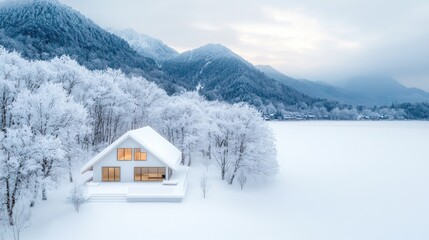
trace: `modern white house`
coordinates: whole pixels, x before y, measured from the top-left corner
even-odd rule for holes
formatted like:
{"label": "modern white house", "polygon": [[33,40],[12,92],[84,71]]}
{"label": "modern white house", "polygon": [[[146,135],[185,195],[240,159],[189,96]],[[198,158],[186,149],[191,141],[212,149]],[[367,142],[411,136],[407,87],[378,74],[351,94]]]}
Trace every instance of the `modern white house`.
{"label": "modern white house", "polygon": [[188,167],[182,166],[180,164],[182,152],[153,129],[148,126],[142,128],[130,131],[126,133],[95,156],[81,168],[81,173],[85,176],[88,195],[88,200],[97,201],[107,201],[111,200],[124,201],[178,201],[182,200],[186,192]]}

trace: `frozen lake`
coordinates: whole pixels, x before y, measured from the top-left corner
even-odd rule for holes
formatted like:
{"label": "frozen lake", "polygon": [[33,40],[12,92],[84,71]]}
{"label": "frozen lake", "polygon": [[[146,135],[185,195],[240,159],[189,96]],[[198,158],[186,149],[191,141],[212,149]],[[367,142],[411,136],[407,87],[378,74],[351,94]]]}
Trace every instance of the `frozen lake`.
{"label": "frozen lake", "polygon": [[71,205],[64,201],[68,190],[63,189],[51,194],[51,200],[38,205],[34,212],[32,227],[24,232],[22,239],[41,240],[59,239],[63,240],[126,239],[224,239],[361,240],[403,239],[422,240],[429,239],[429,122],[269,122],[276,135],[281,174],[265,182],[251,183],[243,192],[236,186],[228,186],[218,180],[218,172],[215,165],[210,167],[209,176],[210,187],[207,199],[202,198],[198,183],[203,167],[194,166],[190,173],[190,184],[186,198],[182,203],[86,203],[79,214],[74,213]]}
{"label": "frozen lake", "polygon": [[284,232],[286,239],[390,239],[429,239],[429,122],[272,122],[271,126],[276,134],[278,145],[279,160],[282,165],[280,178],[285,190],[279,190],[279,196],[284,204],[280,210],[284,218]]}

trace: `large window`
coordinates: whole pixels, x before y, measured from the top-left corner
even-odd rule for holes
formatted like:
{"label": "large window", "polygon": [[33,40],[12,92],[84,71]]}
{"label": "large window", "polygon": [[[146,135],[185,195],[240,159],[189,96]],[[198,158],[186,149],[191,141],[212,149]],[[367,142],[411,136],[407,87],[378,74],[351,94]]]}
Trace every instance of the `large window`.
{"label": "large window", "polygon": [[120,161],[131,161],[132,159],[132,148],[118,148],[117,151],[117,160]]}
{"label": "large window", "polygon": [[161,181],[165,179],[165,167],[135,167],[134,170],[134,180],[137,181]]}
{"label": "large window", "polygon": [[102,181],[109,182],[116,182],[120,181],[120,167],[102,167]]}
{"label": "large window", "polygon": [[140,148],[135,148],[134,151],[134,160],[139,161],[146,161],[147,159],[147,154],[146,152],[142,152]]}

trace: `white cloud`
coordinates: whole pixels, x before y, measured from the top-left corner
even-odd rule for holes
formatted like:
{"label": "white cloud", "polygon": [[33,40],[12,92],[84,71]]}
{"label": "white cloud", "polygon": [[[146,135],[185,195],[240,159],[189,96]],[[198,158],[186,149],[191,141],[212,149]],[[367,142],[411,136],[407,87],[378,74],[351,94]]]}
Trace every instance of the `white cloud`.
{"label": "white cloud", "polygon": [[159,1],[137,0],[107,1],[103,0],[60,0],[82,12],[87,16],[103,26],[119,28],[133,28],[138,31],[159,38],[173,47],[181,51],[192,49],[210,42],[220,43],[230,48],[251,62],[258,64],[270,64],[291,76],[316,80],[326,80],[374,72],[398,77],[411,86],[426,86],[429,91],[429,62],[427,58],[429,51],[429,2],[420,0],[395,1],[385,0],[326,0],[322,1],[316,0],[219,0],[215,1],[203,0],[171,0]]}
{"label": "white cloud", "polygon": [[206,31],[219,31],[220,29],[221,28],[217,26],[212,24],[200,22],[198,23],[196,23],[192,24],[193,27],[199,29]]}
{"label": "white cloud", "polygon": [[342,58],[338,55],[347,54],[354,54],[363,48],[364,42],[358,36],[346,37],[346,35],[350,35],[351,30],[336,23],[334,24],[327,23],[306,13],[303,9],[281,9],[269,6],[263,6],[260,10],[263,20],[249,21],[234,23],[231,24],[231,28],[235,31],[238,37],[238,41],[231,47],[252,62],[256,64],[270,64],[275,66],[287,73],[300,77],[305,77],[305,72],[316,72],[328,67],[333,68]]}

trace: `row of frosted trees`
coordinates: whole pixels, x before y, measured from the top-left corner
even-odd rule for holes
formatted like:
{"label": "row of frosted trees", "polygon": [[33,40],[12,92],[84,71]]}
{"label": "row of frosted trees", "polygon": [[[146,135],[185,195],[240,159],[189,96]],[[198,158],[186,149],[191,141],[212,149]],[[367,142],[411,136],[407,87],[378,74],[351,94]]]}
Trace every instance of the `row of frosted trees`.
{"label": "row of frosted trees", "polygon": [[0,48],[0,190],[1,217],[10,225],[14,225],[14,215],[20,207],[34,206],[39,199],[47,200],[47,191],[64,180],[64,175],[73,182],[73,170],[94,153],[112,142],[129,130],[150,125],[162,134],[182,151],[182,164],[190,165],[202,155],[205,162],[211,162],[219,167],[219,176],[229,184],[233,184],[237,177],[257,177],[274,175],[277,171],[276,153],[272,133],[263,121],[259,112],[244,104],[230,104],[206,101],[195,92],[186,92],[177,95],[169,96],[156,85],[140,77],[127,76],[116,70],[90,71],[67,57],[56,58],[49,61],[28,61],[15,54]]}

